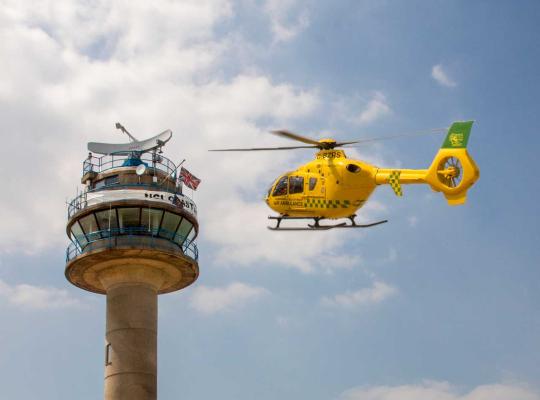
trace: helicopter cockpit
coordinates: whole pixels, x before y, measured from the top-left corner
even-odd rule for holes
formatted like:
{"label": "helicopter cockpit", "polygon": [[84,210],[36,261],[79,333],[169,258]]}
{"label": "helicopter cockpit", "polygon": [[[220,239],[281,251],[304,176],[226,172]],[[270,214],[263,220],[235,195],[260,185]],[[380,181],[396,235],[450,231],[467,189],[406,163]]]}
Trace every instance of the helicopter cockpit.
{"label": "helicopter cockpit", "polygon": [[273,185],[268,190],[267,198],[272,197],[276,197],[288,195],[298,195],[308,191],[310,192],[314,191],[317,185],[317,177],[313,177],[291,174],[286,174],[277,179]]}

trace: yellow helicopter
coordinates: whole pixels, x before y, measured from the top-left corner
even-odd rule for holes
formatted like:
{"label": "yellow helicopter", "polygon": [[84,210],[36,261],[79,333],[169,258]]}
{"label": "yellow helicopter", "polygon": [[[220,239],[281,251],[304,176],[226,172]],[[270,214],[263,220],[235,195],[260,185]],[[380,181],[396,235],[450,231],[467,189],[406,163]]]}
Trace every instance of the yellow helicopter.
{"label": "yellow helicopter", "polygon": [[[412,169],[380,168],[359,160],[348,159],[344,151],[336,148],[363,142],[397,137],[387,137],[346,142],[337,142],[333,139],[314,140],[285,130],[271,131],[276,135],[305,143],[303,146],[240,149],[222,149],[209,151],[239,151],[284,150],[303,148],[315,148],[319,149],[314,160],[303,165],[294,171],[288,172],[276,179],[270,188],[265,199],[268,206],[280,215],[267,217],[277,221],[276,226],[268,229],[277,230],[325,230],[335,228],[365,228],[388,222],[384,220],[368,224],[355,223],[356,211],[363,206],[378,185],[389,184],[397,196],[402,196],[402,184],[428,184],[434,191],[443,193],[450,205],[459,205],[465,203],[468,189],[479,179],[479,169],[466,149],[473,121],[463,121],[452,124],[442,145],[428,169]],[[310,219],[315,222],[305,227],[280,227],[282,220]],[[347,218],[351,223],[343,222],[332,225],[320,224],[320,220]]]}

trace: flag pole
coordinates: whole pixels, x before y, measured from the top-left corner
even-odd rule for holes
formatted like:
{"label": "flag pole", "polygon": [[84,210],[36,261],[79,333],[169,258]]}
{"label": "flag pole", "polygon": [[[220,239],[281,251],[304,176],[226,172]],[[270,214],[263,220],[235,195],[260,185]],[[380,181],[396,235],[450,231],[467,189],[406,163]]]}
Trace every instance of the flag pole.
{"label": "flag pole", "polygon": [[178,166],[177,165],[173,171],[172,171],[159,183],[158,184],[162,183],[167,179],[174,173],[175,173],[178,169],[186,160],[187,159],[183,159]]}

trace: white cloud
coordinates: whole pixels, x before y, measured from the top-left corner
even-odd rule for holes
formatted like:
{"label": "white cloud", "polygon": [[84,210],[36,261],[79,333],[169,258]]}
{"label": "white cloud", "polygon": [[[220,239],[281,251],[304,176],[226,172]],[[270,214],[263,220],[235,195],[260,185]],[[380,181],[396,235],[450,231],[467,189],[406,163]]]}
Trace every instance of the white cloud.
{"label": "white cloud", "polygon": [[216,287],[196,286],[190,299],[190,306],[194,309],[205,314],[213,314],[219,312],[235,310],[244,306],[248,303],[256,301],[262,296],[270,292],[262,287],[251,286],[240,282],[236,282],[222,288]]}
{"label": "white cloud", "polygon": [[460,394],[457,389],[446,382],[439,382],[427,381],[418,385],[386,386],[381,386],[361,387],[348,390],[339,397],[339,400],[540,400],[540,393],[526,386],[509,384],[494,384],[478,386],[467,393]]}
{"label": "white cloud", "polygon": [[[222,245],[215,258],[217,263],[222,265],[245,266],[257,265],[262,261],[275,265],[293,267],[305,272],[323,271],[328,272],[335,269],[344,268],[350,268],[360,261],[355,257],[343,257],[338,250],[347,236],[346,231],[302,232],[274,232],[267,229],[267,224],[275,224],[265,218],[269,213],[266,205],[260,200],[253,202],[248,202],[236,197],[229,197],[224,201],[219,202],[207,210],[209,215],[205,220],[207,237],[213,242]],[[287,225],[292,227],[292,222]]]}
{"label": "white cloud", "polygon": [[[73,196],[79,179],[87,141],[122,141],[112,126],[119,120],[140,137],[150,136],[166,128],[173,128],[175,137],[167,149],[167,155],[178,161],[178,153],[187,156],[189,162],[197,158],[193,172],[205,179],[208,174],[215,174],[218,182],[210,196],[225,201],[238,190],[254,191],[253,182],[258,182],[273,160],[280,161],[280,156],[261,155],[250,172],[251,178],[230,186],[232,171],[226,165],[241,166],[224,158],[212,157],[206,152],[208,148],[255,141],[261,132],[254,123],[261,118],[283,121],[311,113],[317,107],[318,97],[315,91],[304,90],[285,83],[275,84],[266,76],[241,73],[230,79],[207,79],[211,71],[228,62],[226,38],[214,36],[214,26],[231,15],[229,1],[207,0],[175,3],[120,3],[98,2],[53,2],[35,8],[20,2],[6,2],[0,11],[0,57],[10,62],[0,63],[0,99],[3,105],[0,114],[5,134],[0,152],[2,173],[13,176],[6,182],[0,204],[0,217],[5,228],[0,233],[0,252],[20,251],[35,252],[49,246],[62,246],[65,241],[65,198]],[[20,47],[29,50],[21,54]],[[104,44],[104,37],[112,42]]]}
{"label": "white cloud", "polygon": [[[194,196],[198,205],[201,230],[199,241],[206,241],[218,264],[229,266],[250,266],[264,263],[297,268],[305,272],[352,268],[360,259],[341,256],[341,248],[348,234],[344,232],[284,233],[267,231],[269,209],[262,200],[267,187],[281,174],[298,166],[299,153],[261,152],[254,154],[207,153],[210,148],[275,145],[279,140],[265,131],[271,128],[286,127],[298,118],[308,118],[319,111],[323,97],[316,88],[302,88],[287,82],[275,82],[263,74],[239,72],[226,79],[219,73],[232,59],[227,37],[214,32],[216,25],[230,17],[232,8],[226,0],[183,1],[182,5],[153,3],[152,10],[144,3],[121,3],[97,2],[89,11],[87,2],[71,2],[56,13],[57,3],[35,8],[13,1],[0,10],[0,57],[10,62],[0,63],[0,99],[4,105],[0,110],[5,135],[0,152],[2,173],[17,175],[5,182],[0,202],[0,215],[4,228],[0,232],[0,253],[19,251],[36,252],[48,247],[62,247],[65,243],[65,200],[74,197],[88,141],[122,142],[122,138],[114,128],[114,122],[121,122],[137,137],[144,138],[170,127],[175,135],[165,149],[165,156],[177,161],[187,157],[185,166],[204,181]],[[370,203],[362,211],[360,220],[369,214]],[[145,17],[152,12],[160,12],[158,19]],[[278,5],[268,5],[276,14]]]}
{"label": "white cloud", "polygon": [[36,4],[8,0],[3,2],[3,16],[22,25],[32,26],[45,32],[63,47],[80,53],[102,47],[113,57],[125,60],[136,55],[148,54],[161,50],[161,46],[167,43],[176,43],[184,47],[186,43],[192,43],[207,39],[212,35],[212,27],[218,21],[231,15],[232,8],[229,0],[185,0],[181,2],[157,1],[150,3],[141,0],[131,1],[129,4],[102,0],[91,2],[80,0],[65,0],[47,1]]}
{"label": "white cloud", "polygon": [[11,286],[0,280],[0,298],[6,299],[10,304],[24,308],[31,309],[44,309],[61,308],[82,307],[80,301],[70,295],[66,290],[48,287],[39,287],[26,284],[22,284]]}
{"label": "white cloud", "polygon": [[376,91],[365,107],[355,119],[356,122],[360,124],[368,124],[374,122],[382,117],[391,113],[391,110],[388,104],[385,96],[382,92]]}
{"label": "white cloud", "polygon": [[432,67],[431,75],[433,79],[435,79],[440,85],[448,87],[454,87],[457,85],[455,81],[452,80],[444,70],[442,65],[441,64],[437,64]]}
{"label": "white cloud", "polygon": [[326,306],[337,306],[347,308],[354,308],[379,303],[395,295],[398,292],[396,288],[385,283],[376,281],[371,288],[364,288],[354,292],[347,292],[330,297],[323,297],[321,303]]}
{"label": "white cloud", "polygon": [[295,0],[266,0],[264,8],[270,19],[272,34],[273,32],[275,42],[283,42],[291,40],[309,26],[309,16],[307,10],[302,8],[302,2]]}

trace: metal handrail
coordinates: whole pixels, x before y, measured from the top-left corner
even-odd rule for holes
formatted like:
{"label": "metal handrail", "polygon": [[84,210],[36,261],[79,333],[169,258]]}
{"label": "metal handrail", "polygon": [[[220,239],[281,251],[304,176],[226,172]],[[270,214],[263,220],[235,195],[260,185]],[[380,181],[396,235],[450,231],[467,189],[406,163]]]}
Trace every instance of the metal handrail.
{"label": "metal handrail", "polygon": [[101,173],[111,169],[126,166],[133,166],[135,165],[129,162],[135,160],[139,163],[143,163],[148,166],[162,171],[176,179],[176,166],[172,161],[161,155],[152,153],[143,153],[134,158],[133,155],[123,154],[114,154],[97,157],[93,155],[89,156],[83,163],[83,176],[89,172]]}
{"label": "metal handrail", "polygon": [[[179,249],[184,254],[196,261],[198,260],[198,248],[194,242],[187,240],[187,236],[175,235],[174,233],[164,229],[150,229],[147,227],[134,227],[116,228],[105,230],[97,231],[74,238],[77,240],[69,244],[66,250],[66,262],[70,261],[79,255],[90,249],[95,248],[92,244],[99,242],[107,244],[99,247],[114,248],[118,246],[119,239],[121,239],[124,245],[128,242],[130,238],[143,238],[150,239],[149,243],[145,242],[145,246],[149,246],[153,248],[164,248],[159,245],[158,241],[166,241]],[[83,237],[86,242],[83,246],[78,243]]]}
{"label": "metal handrail", "polygon": [[68,212],[68,220],[77,212],[87,207],[88,204],[87,199],[87,193],[96,193],[101,191],[108,190],[136,188],[147,188],[150,190],[160,191],[169,193],[177,195],[180,198],[186,198],[191,201],[194,201],[188,196],[187,196],[175,189],[169,189],[165,187],[155,184],[142,184],[135,183],[131,184],[115,184],[108,186],[101,187],[97,189],[92,189],[87,191],[80,194],[74,198],[67,204]]}

